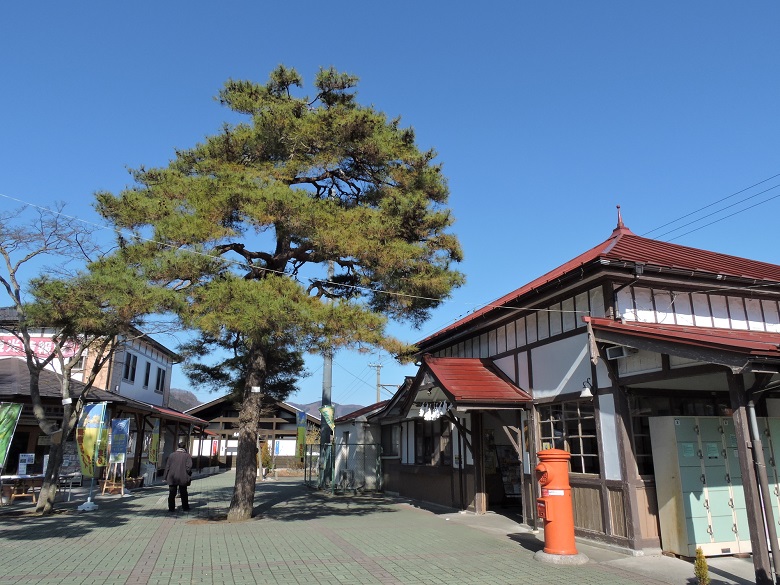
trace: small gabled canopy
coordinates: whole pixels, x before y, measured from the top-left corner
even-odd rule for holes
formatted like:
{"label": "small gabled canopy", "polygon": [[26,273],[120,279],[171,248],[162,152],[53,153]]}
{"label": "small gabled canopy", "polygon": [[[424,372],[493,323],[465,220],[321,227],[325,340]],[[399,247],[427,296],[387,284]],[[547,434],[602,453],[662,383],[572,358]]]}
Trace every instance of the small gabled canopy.
{"label": "small gabled canopy", "polygon": [[425,355],[410,392],[407,408],[411,410],[412,404],[447,402],[455,408],[466,409],[518,408],[532,401],[531,395],[514,385],[490,360],[477,358],[442,358]]}
{"label": "small gabled canopy", "polygon": [[630,322],[617,321],[607,318],[584,317],[583,319],[591,328],[596,341],[629,347],[642,350],[663,353],[729,367],[736,373],[749,372],[780,373],[780,333],[639,322]]}

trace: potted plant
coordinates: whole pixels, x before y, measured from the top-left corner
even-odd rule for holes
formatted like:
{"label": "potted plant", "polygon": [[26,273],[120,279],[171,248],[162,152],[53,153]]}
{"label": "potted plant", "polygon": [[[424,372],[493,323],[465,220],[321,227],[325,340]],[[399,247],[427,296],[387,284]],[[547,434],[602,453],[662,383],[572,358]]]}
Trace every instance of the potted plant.
{"label": "potted plant", "polygon": [[130,489],[137,489],[143,487],[144,480],[144,476],[138,477],[133,477],[129,468],[126,475],[125,484],[125,488]]}

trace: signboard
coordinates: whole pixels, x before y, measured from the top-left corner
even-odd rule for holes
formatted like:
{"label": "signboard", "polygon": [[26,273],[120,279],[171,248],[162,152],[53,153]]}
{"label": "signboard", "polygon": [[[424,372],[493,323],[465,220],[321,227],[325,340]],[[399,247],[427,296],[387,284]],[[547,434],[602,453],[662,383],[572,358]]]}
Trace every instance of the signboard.
{"label": "signboard", "polygon": [[[84,405],[76,431],[76,440],[79,450],[80,465],[83,476],[88,477],[94,477],[96,465],[100,458],[101,436],[104,430],[104,421],[106,410],[106,403],[92,403]],[[105,458],[105,442],[102,449]]]}
{"label": "signboard", "polygon": [[111,437],[109,463],[125,463],[127,451],[129,441],[130,419],[112,419],[111,424]]}
{"label": "signboard", "polygon": [[[14,336],[10,335],[0,337],[0,357],[25,357],[24,345],[22,341]],[[47,357],[53,353],[55,349],[55,343],[51,337],[33,337],[30,338],[30,346],[36,356],[43,358]],[[70,358],[74,356],[77,348],[72,344],[65,344],[62,349],[64,358]]]}
{"label": "signboard", "polygon": [[0,403],[0,470],[4,469],[8,452],[12,438],[14,434],[18,420],[22,410],[22,405],[13,403]]}
{"label": "signboard", "polygon": [[35,453],[21,453],[19,456],[19,462],[17,474],[20,475],[26,475],[29,473],[28,466],[32,467],[35,462]]}

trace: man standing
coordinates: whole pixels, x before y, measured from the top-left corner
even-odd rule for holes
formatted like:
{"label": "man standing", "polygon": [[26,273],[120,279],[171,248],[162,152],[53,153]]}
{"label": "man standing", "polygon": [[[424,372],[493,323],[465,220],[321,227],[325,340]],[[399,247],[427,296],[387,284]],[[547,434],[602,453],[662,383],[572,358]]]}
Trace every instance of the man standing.
{"label": "man standing", "polygon": [[168,507],[170,512],[175,512],[175,499],[177,488],[182,502],[182,511],[189,511],[187,486],[191,483],[192,463],[192,459],[185,449],[185,442],[181,441],[178,444],[178,449],[168,457],[165,468],[164,479],[169,487]]}

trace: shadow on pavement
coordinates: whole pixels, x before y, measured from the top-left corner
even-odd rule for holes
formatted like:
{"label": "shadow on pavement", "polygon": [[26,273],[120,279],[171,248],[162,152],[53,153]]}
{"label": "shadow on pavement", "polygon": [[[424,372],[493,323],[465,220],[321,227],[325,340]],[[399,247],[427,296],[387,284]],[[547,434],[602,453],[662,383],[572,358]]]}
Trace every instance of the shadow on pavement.
{"label": "shadow on pavement", "polygon": [[544,543],[540,541],[536,534],[528,532],[529,533],[516,533],[507,535],[509,539],[517,543],[522,547],[530,552],[534,553],[544,548]]}
{"label": "shadow on pavement", "polygon": [[[34,506],[0,510],[0,534],[4,527],[13,527],[13,539],[35,541],[54,537],[67,539],[80,538],[93,530],[120,527],[140,517],[214,522],[225,521],[233,492],[233,485],[211,485],[199,477],[193,480],[190,490],[190,511],[171,514],[167,508],[167,485],[157,485],[134,490],[130,497],[93,495],[93,501],[98,507],[95,511],[81,512],[76,509],[86,499],[86,495],[69,503],[57,502],[54,514],[43,516],[34,514]],[[252,521],[272,520],[277,521],[292,521],[309,520],[331,516],[361,516],[395,511],[392,502],[380,496],[334,496],[329,493],[317,492],[305,486],[302,481],[267,481],[257,483]]]}

